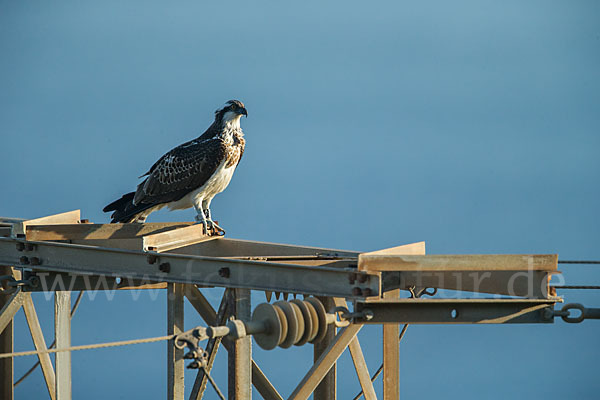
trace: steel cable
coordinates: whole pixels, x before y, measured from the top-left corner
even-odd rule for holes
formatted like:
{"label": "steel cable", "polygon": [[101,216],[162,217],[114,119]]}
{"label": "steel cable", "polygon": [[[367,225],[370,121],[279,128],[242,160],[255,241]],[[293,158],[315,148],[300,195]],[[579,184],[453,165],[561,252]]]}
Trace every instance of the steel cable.
{"label": "steel cable", "polygon": [[67,348],[53,349],[49,349],[40,351],[36,350],[8,353],[0,353],[0,359],[5,358],[25,356],[69,351],[73,351],[93,349],[122,346],[135,344],[150,343],[160,341],[173,339],[178,335],[173,334],[168,336],[155,337],[112,342],[85,345],[73,346]]}
{"label": "steel cable", "polygon": [[600,261],[592,260],[558,260],[558,264],[600,264]]}
{"label": "steel cable", "polygon": [[552,288],[559,289],[600,289],[600,286],[590,285],[560,285],[558,286],[551,286]]}
{"label": "steel cable", "polygon": [[209,373],[208,369],[206,367],[202,366],[203,371],[204,369],[205,374],[207,377],[212,386],[221,400],[226,400],[225,396],[223,394],[219,389],[216,383],[213,379]]}

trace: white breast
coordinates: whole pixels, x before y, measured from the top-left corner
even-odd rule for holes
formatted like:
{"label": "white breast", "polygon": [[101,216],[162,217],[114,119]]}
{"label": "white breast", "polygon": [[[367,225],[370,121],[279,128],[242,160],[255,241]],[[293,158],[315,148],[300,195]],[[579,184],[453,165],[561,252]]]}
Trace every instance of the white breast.
{"label": "white breast", "polygon": [[229,184],[236,167],[235,165],[226,168],[227,160],[226,158],[219,166],[215,172],[205,184],[184,197],[178,201],[167,204],[170,210],[190,208],[196,204],[201,204],[203,200],[210,200],[217,194],[223,191]]}

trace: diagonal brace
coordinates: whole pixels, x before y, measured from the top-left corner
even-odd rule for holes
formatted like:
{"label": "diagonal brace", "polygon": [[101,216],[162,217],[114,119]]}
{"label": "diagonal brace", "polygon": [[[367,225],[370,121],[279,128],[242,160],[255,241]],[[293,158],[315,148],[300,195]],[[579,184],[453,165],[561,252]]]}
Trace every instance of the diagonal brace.
{"label": "diagonal brace", "polygon": [[27,297],[31,297],[29,293],[23,293],[20,287],[17,287],[15,291],[8,300],[4,306],[0,311],[0,332],[1,334],[4,330],[13,319],[15,315],[21,307]]}
{"label": "diagonal brace", "polygon": [[[29,328],[35,347],[37,351],[46,351],[47,349],[43,334],[31,296],[27,296],[24,302],[23,307]],[[55,399],[56,392],[55,385],[55,375],[54,370],[49,353],[39,353],[38,356],[46,384],[51,400]]]}
{"label": "diagonal brace", "polygon": [[341,355],[346,348],[355,337],[362,327],[360,324],[351,324],[340,331],[333,341],[322,354],[296,388],[289,398],[291,400],[309,399],[308,398]]}
{"label": "diagonal brace", "polygon": [[[215,360],[218,349],[221,343],[222,337],[215,337],[209,339],[205,350],[208,355],[207,364],[206,368],[200,368],[196,377],[192,391],[190,395],[190,400],[202,399],[208,380],[207,373],[210,373]],[[228,314],[228,298],[230,289],[225,289],[216,318],[216,325],[225,325]]]}

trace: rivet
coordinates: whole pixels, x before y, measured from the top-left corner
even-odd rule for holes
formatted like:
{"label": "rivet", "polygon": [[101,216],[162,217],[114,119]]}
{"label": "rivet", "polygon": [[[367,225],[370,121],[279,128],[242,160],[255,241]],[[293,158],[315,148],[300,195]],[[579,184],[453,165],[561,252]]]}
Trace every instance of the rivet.
{"label": "rivet", "polygon": [[147,257],[147,262],[150,264],[155,264],[157,262],[158,258],[158,256],[154,254],[149,254]]}
{"label": "rivet", "polygon": [[42,264],[42,260],[40,258],[36,257],[31,257],[30,261],[31,265],[40,265]]}
{"label": "rivet", "polygon": [[29,264],[29,260],[28,257],[24,256],[23,256],[18,260],[20,260],[20,264],[24,264],[25,265]]}
{"label": "rivet", "polygon": [[162,263],[159,265],[159,269],[161,272],[168,273],[170,272],[170,263]]}
{"label": "rivet", "polygon": [[352,294],[355,296],[362,296],[362,291],[360,287],[354,287],[352,291]]}
{"label": "rivet", "polygon": [[356,273],[350,273],[348,276],[349,283],[351,284],[351,285],[355,283],[357,275]]}
{"label": "rivet", "polygon": [[23,251],[25,247],[24,243],[18,242],[16,245],[17,252],[18,251]]}
{"label": "rivet", "polygon": [[227,278],[231,277],[230,276],[230,269],[226,267],[219,269],[218,273],[220,277]]}

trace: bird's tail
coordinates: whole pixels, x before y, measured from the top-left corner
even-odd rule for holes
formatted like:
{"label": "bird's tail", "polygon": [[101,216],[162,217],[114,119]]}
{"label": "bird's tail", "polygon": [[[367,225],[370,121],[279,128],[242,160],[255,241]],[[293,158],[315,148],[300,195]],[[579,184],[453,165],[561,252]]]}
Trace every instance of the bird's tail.
{"label": "bird's tail", "polygon": [[111,223],[130,223],[136,220],[142,212],[152,207],[152,205],[143,204],[133,205],[133,200],[136,192],[131,192],[124,195],[119,199],[118,199],[104,207],[103,211],[106,212],[114,211],[111,215]]}

